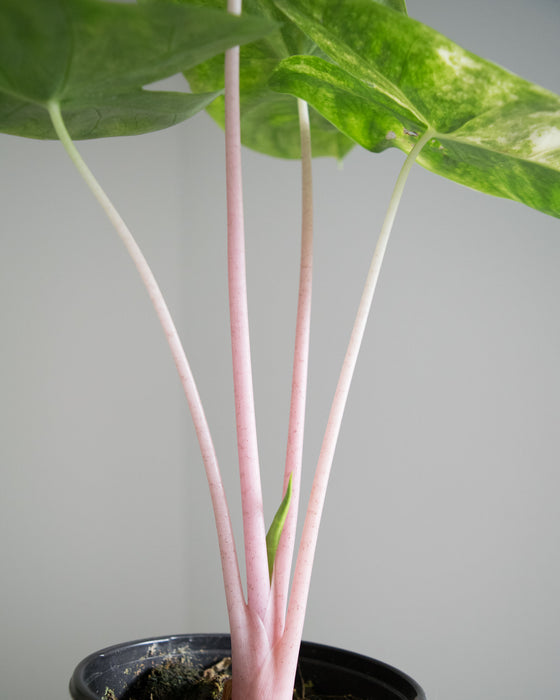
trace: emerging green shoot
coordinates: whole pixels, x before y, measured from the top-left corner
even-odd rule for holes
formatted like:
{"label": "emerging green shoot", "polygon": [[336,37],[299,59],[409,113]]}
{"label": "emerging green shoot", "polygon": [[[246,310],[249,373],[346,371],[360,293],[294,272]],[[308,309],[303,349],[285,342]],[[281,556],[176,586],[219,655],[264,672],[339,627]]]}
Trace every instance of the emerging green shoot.
{"label": "emerging green shoot", "polygon": [[[210,488],[218,535],[232,640],[234,700],[290,700],[322,510],[345,405],[385,251],[408,174],[416,161],[431,171],[478,190],[517,201],[560,218],[560,98],[463,49],[434,30],[408,17],[405,0],[246,0],[243,18],[240,0],[229,0],[230,15],[223,8],[223,0],[141,0],[138,5],[88,0],[0,0],[0,132],[38,139],[59,138],[88,186],[106,212],[138,269],[168,340],[191,411]],[[228,209],[228,269],[232,349],[247,588],[243,590],[228,508],[210,432],[187,359],[163,296],[132,234],[78,152],[73,140],[144,133],[176,124],[204,108],[226,129],[226,186]],[[376,153],[395,146],[406,153],[372,259],[334,397],[316,469],[295,568],[291,577],[302,462],[312,286],[312,210],[311,155],[342,158],[356,143]],[[282,502],[265,536],[252,380],[245,261],[241,144],[274,156],[302,159],[302,245],[289,433]],[[178,73],[186,75],[196,94],[148,90],[145,86]]]}
{"label": "emerging green shoot", "polygon": [[290,475],[285,495],[273,519],[266,536],[267,554],[268,560],[269,574],[271,581],[278,546],[290,505],[292,493],[292,476]]}

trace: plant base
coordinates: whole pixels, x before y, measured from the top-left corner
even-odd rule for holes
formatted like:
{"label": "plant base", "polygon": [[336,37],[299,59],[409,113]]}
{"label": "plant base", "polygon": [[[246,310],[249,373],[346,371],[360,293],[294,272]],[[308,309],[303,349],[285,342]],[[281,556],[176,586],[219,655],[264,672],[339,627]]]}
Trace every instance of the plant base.
{"label": "plant base", "polygon": [[[154,700],[213,700],[221,697],[223,683],[227,676],[227,660],[231,652],[229,635],[198,635],[194,634],[141,640],[113,646],[90,655],[77,666],[70,682],[70,694],[74,700],[147,700],[151,695],[140,695],[142,688],[148,688]],[[356,700],[426,700],[424,692],[414,680],[391,666],[364,656],[332,647],[306,642],[302,642],[296,684],[296,695],[304,700],[325,700],[333,697]],[[197,686],[201,669],[211,669],[206,675],[211,682]],[[187,695],[185,689],[188,684],[195,688],[194,695]],[[209,694],[208,687],[215,695]]]}

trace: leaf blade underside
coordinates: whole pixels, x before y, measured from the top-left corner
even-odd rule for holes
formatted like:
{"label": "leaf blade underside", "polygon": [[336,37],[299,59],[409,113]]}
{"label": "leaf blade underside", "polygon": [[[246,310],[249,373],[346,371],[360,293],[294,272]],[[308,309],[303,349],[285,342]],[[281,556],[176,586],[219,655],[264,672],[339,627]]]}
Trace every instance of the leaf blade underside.
{"label": "leaf blade underside", "polygon": [[175,74],[222,51],[229,46],[253,40],[272,30],[275,26],[261,18],[236,18],[223,11],[163,3],[157,6],[113,3],[93,0],[3,0],[0,9],[0,131],[35,138],[56,138],[46,108],[48,101],[58,101],[73,138],[92,138],[100,136],[135,134],[159,129],[185,119],[206,106],[218,94],[196,95],[145,90],[143,86]]}

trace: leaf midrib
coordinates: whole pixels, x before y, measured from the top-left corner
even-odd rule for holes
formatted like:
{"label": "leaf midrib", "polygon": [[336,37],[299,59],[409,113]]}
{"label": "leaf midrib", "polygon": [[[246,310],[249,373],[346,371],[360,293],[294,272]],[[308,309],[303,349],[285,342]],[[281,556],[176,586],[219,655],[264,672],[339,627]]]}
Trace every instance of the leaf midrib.
{"label": "leaf midrib", "polygon": [[66,66],[58,86],[54,92],[52,98],[54,99],[63,94],[70,74],[72,61],[74,53],[75,39],[74,33],[75,31],[75,23],[72,21],[70,11],[68,5],[69,0],[61,0],[61,6],[63,9],[67,26],[66,36],[68,37],[68,49],[66,59]]}
{"label": "leaf midrib", "polygon": [[20,94],[19,92],[2,87],[0,90],[0,95],[3,94],[19,100],[23,102],[40,106],[47,109],[47,104],[49,100],[42,101],[27,95]]}
{"label": "leaf midrib", "polygon": [[[373,89],[379,90],[395,101],[425,124],[428,124],[428,121],[415,105],[413,105],[400,88],[387,78],[374,67],[365,64],[363,59],[350,47],[345,42],[341,42],[340,38],[331,32],[322,24],[320,28],[315,30],[330,44],[338,44],[342,43],[346,54],[352,58],[355,65],[360,65],[365,66],[366,73],[372,73],[376,76],[377,84],[373,83],[359,75],[355,75],[353,71],[348,69],[347,65],[352,65],[352,62],[338,56],[335,60],[336,64],[355,78]],[[313,38],[314,43],[319,46],[319,49],[328,54]],[[296,9],[295,14],[301,14]],[[285,12],[289,17],[289,11]],[[281,8],[283,3],[279,2]]]}
{"label": "leaf midrib", "polygon": [[[557,173],[557,169],[540,161],[535,161],[516,154],[506,153],[490,146],[478,144],[455,135],[457,130],[454,132],[443,133],[439,132],[428,125],[426,129],[432,132],[431,137],[426,146],[433,140],[445,142],[446,141],[452,141],[459,144],[467,146],[474,149],[478,149],[484,152],[489,152],[525,164],[529,164],[540,167],[553,173]],[[426,147],[417,155],[419,160]]]}

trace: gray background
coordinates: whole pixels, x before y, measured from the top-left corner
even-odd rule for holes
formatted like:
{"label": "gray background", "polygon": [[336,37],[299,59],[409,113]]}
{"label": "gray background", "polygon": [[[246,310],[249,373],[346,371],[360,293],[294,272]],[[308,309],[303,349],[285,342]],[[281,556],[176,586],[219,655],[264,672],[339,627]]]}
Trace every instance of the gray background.
{"label": "gray background", "polygon": [[[373,655],[400,667],[418,679],[431,700],[518,700],[559,697],[559,465],[560,232],[557,220],[511,202],[490,199],[415,168],[410,179],[382,275],[338,447],[313,580],[304,637]],[[90,651],[113,643],[157,634],[225,630],[227,626],[209,499],[195,440],[175,370],[150,305],[121,244],[57,143],[41,143],[0,135],[1,220],[0,295],[1,524],[0,697],[12,700],[61,700],[73,666]],[[225,275],[222,134],[204,114],[183,125],[144,138],[79,144],[84,156],[136,234],[168,298],[200,385],[239,528]],[[269,518],[277,504],[284,456],[297,277],[299,166],[244,152],[250,306],[260,447]],[[305,470],[312,472],[360,289],[402,154],[393,151],[378,157],[356,148],[339,168],[334,161],[316,161],[316,270]],[[557,92],[560,6],[557,0],[409,0],[409,12],[465,46]]]}

